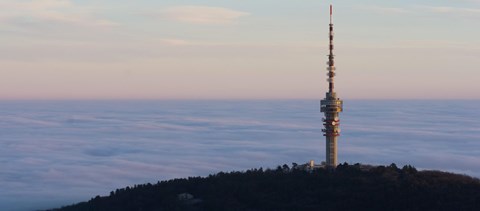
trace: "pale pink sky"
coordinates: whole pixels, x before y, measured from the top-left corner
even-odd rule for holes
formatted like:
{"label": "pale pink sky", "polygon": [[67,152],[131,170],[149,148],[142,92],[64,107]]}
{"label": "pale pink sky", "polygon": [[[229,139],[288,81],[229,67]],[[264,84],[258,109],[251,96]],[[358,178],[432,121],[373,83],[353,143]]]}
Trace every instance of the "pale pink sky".
{"label": "pale pink sky", "polygon": [[[206,1],[201,4],[195,1],[188,3],[139,1],[134,4],[128,1],[86,1],[52,0],[24,1],[5,0],[0,3],[0,99],[235,99],[322,98],[327,87],[325,73],[328,36],[328,2],[310,1],[259,1]],[[419,99],[480,99],[480,43],[478,39],[480,35],[480,1],[371,1],[368,5],[348,0],[333,1],[335,13],[335,47],[337,74],[337,91],[342,98]]]}

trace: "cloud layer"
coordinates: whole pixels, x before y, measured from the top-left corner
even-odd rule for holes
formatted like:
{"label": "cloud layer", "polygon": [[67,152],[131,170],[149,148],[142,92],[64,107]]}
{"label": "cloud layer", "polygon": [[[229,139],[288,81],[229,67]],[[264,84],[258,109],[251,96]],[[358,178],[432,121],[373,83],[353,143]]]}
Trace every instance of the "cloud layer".
{"label": "cloud layer", "polygon": [[67,24],[71,24],[83,26],[112,26],[117,24],[106,19],[95,17],[94,13],[94,8],[87,8],[75,4],[69,0],[46,0],[24,1],[19,1],[5,0],[0,3],[0,22],[9,26],[22,27],[29,28],[36,25]]}
{"label": "cloud layer", "polygon": [[[0,121],[0,188],[0,210],[29,210],[55,207],[89,199],[96,195],[106,195],[112,190],[130,185],[173,178],[199,175],[203,176],[220,171],[242,170],[257,167],[274,167],[279,164],[295,162],[304,163],[311,159],[318,161],[324,160],[324,138],[320,131],[321,115],[318,111],[318,101],[115,101],[1,102]],[[411,164],[422,169],[437,169],[458,172],[480,177],[480,144],[479,101],[346,101],[345,111],[341,116],[343,133],[339,142],[339,161],[354,163],[389,164],[394,162],[400,165]]]}
{"label": "cloud layer", "polygon": [[233,23],[241,17],[250,15],[249,13],[237,11],[231,9],[219,7],[196,6],[192,5],[188,5],[186,6],[178,6],[170,7],[164,10],[161,15],[165,18],[171,20],[187,23],[200,24],[229,24]]}

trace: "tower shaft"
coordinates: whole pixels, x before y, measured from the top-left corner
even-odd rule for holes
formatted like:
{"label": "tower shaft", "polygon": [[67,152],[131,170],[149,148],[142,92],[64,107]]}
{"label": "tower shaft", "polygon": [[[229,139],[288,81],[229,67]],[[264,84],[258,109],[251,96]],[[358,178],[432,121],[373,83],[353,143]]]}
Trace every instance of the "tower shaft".
{"label": "tower shaft", "polygon": [[334,48],[333,43],[333,39],[334,35],[333,33],[332,10],[332,5],[330,5],[330,13],[329,36],[329,52],[327,66],[328,64],[327,71],[328,69],[327,77],[328,75],[329,88],[325,98],[321,102],[321,106],[320,110],[325,114],[325,118],[323,118],[324,129],[321,130],[326,138],[326,165],[332,167],[336,167],[337,163],[337,145],[338,137],[340,133],[339,124],[339,114],[343,109],[343,101],[339,99],[334,91],[334,85],[335,69],[333,50]]}

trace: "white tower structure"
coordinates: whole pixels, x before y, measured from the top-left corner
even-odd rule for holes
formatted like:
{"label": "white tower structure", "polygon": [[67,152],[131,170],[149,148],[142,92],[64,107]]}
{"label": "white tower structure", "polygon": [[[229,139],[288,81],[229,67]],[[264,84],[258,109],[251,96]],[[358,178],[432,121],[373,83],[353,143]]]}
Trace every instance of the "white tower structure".
{"label": "white tower structure", "polygon": [[330,42],[329,49],[327,73],[328,78],[329,88],[325,98],[320,102],[321,106],[320,110],[325,114],[325,118],[323,118],[324,127],[323,131],[326,138],[326,166],[335,168],[337,165],[337,143],[338,137],[340,133],[339,124],[339,114],[343,109],[343,101],[339,99],[334,91],[334,81],[335,71],[333,49],[333,39],[334,35],[333,31],[332,12],[332,5],[330,5],[330,15],[329,34],[329,38]]}

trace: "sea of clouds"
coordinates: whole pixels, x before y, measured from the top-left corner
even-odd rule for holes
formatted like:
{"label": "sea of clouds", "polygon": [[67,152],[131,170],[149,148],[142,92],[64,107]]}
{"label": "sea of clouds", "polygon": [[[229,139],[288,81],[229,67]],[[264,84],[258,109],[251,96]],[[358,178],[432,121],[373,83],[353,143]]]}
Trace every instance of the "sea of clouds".
{"label": "sea of clouds", "polygon": [[[269,101],[5,101],[0,103],[0,210],[30,210],[52,208],[87,200],[97,195],[108,195],[110,191],[127,186],[180,177],[205,176],[221,171],[243,170],[260,167],[273,168],[280,164],[305,163],[312,159],[318,162],[324,160],[325,143],[321,131],[322,123],[318,100],[273,100]],[[435,169],[460,173],[480,177],[480,101],[456,100],[441,101],[371,100],[347,100],[341,118],[342,135],[338,144],[339,161],[351,163],[386,164],[395,163],[399,166],[410,164],[422,169]]]}

